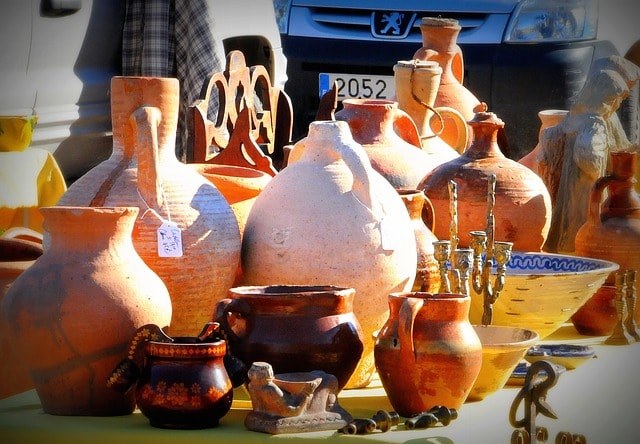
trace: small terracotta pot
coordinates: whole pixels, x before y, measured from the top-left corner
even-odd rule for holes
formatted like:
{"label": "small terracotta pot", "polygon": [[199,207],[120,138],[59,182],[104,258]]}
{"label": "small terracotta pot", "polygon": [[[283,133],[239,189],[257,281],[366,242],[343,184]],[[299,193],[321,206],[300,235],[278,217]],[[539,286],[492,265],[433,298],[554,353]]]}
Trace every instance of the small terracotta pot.
{"label": "small terracotta pot", "polygon": [[618,320],[615,302],[616,294],[616,286],[604,285],[571,317],[572,323],[578,332],[583,335],[596,336],[607,336],[611,335]]}

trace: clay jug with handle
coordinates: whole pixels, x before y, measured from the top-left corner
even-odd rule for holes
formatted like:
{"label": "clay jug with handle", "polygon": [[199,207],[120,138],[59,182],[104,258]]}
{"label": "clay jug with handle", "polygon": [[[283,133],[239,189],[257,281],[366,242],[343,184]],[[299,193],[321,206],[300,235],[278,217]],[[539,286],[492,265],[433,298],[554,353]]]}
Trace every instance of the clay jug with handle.
{"label": "clay jug with handle", "polygon": [[390,316],[380,331],[375,344],[375,362],[382,384],[393,407],[401,416],[411,417],[438,405],[459,409],[466,399],[480,371],[482,360],[482,347],[480,339],[469,321],[470,297],[465,295],[442,293],[435,294],[416,292],[412,293],[394,293],[389,295]]}
{"label": "clay jug with handle", "polygon": [[[419,131],[423,150],[433,157],[433,162],[434,167],[456,157],[466,149],[469,132],[465,119],[459,111],[447,106],[433,107],[439,87],[442,69],[435,61],[411,60],[413,61],[398,61],[394,68],[394,75],[397,100],[400,108],[412,117]],[[455,125],[455,129],[448,131],[458,134],[455,143],[452,147],[439,136],[444,130],[445,122]],[[433,126],[438,127],[438,133],[434,131]]]}
{"label": "clay jug with handle", "polygon": [[317,121],[311,123],[308,136],[297,143],[292,152],[300,149],[301,157],[278,173],[256,199],[248,218],[243,237],[243,285],[332,285],[356,289],[353,309],[364,333],[364,347],[362,357],[346,386],[350,388],[367,386],[374,372],[372,334],[383,325],[388,313],[386,298],[392,291],[409,291],[413,286],[417,262],[416,243],[411,221],[402,200],[391,184],[372,168],[364,148],[353,139],[347,123],[343,121]]}
{"label": "clay jug with handle", "polygon": [[[575,255],[608,260],[618,263],[621,271],[628,270],[640,270],[640,195],[634,190],[637,159],[638,153],[627,151],[611,152],[611,173],[598,179],[591,190],[588,215],[587,221],[581,226],[576,235],[575,242]],[[605,282],[605,286],[611,286],[615,284],[615,273],[612,273]],[[640,323],[640,304],[636,304],[634,319]],[[580,316],[584,316],[585,312],[590,307],[586,307],[583,311],[579,310]],[[607,191],[609,196],[602,201]],[[601,289],[597,292],[605,292],[607,289]]]}
{"label": "clay jug with handle", "polygon": [[113,140],[113,151],[111,157],[88,172],[74,183],[60,199],[59,205],[92,206],[134,206],[140,209],[133,233],[133,243],[140,256],[161,278],[169,290],[173,305],[173,318],[168,333],[178,336],[192,336],[197,334],[202,326],[211,319],[216,302],[225,297],[228,289],[232,287],[239,266],[241,241],[238,223],[232,209],[218,189],[191,167],[178,161],[175,152],[175,139],[178,115],[179,87],[177,79],[145,77],[113,77],[111,85]]}

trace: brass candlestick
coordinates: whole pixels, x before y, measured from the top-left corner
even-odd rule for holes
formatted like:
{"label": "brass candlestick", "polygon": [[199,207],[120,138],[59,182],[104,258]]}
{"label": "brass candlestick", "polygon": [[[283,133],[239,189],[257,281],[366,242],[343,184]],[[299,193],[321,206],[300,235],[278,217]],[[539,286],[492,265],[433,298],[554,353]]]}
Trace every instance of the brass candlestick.
{"label": "brass candlestick", "polygon": [[625,318],[625,297],[627,281],[627,275],[625,271],[618,271],[615,276],[615,280],[616,294],[615,301],[617,316],[617,322],[611,335],[605,340],[605,344],[612,345],[626,345],[632,343],[633,339],[625,330],[624,320]]}
{"label": "brass candlestick", "polygon": [[[474,231],[470,232],[471,237],[470,246],[473,252],[472,285],[475,292],[483,296],[483,308],[482,325],[491,325],[494,305],[504,287],[506,271],[506,264],[510,260],[513,242],[494,241],[495,223],[494,211],[496,175],[491,175],[488,180],[487,215],[487,225],[485,231]],[[491,271],[495,262],[497,269],[497,275],[492,285],[491,279]]]}
{"label": "brass candlestick", "polygon": [[473,263],[473,250],[465,248],[458,248],[453,251],[453,262],[452,266],[455,266],[457,286],[456,287],[455,292],[459,294],[463,294],[470,297],[469,277],[471,268]]}
{"label": "brass candlestick", "polygon": [[434,259],[439,263],[440,281],[439,293],[451,293],[451,288],[450,281],[448,275],[448,263],[451,253],[451,243],[447,240],[441,240],[433,242],[434,250]]}
{"label": "brass candlestick", "polygon": [[633,337],[636,341],[640,341],[640,337],[638,333],[634,317],[636,304],[636,270],[627,270],[625,275],[626,279],[626,290],[625,297],[627,313],[624,325],[629,335]]}

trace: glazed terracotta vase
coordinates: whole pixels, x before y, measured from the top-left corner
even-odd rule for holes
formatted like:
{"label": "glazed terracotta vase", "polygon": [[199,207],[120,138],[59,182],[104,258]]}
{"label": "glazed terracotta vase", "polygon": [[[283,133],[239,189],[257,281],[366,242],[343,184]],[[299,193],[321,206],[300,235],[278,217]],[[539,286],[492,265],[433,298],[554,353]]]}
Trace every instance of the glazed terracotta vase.
{"label": "glazed terracotta vase", "polygon": [[407,291],[412,288],[417,262],[416,243],[411,221],[402,200],[391,184],[372,168],[365,150],[351,136],[348,124],[343,121],[317,121],[311,123],[308,136],[297,143],[292,152],[298,150],[302,155],[276,175],[257,198],[247,220],[243,240],[243,285],[295,284],[300,285],[332,285],[356,289],[354,312],[364,332],[364,349],[362,357],[347,387],[362,387],[369,383],[374,371],[372,334],[382,326],[387,317],[387,294],[396,291]]}
{"label": "glazed terracotta vase", "polygon": [[[111,157],[91,170],[71,185],[57,204],[83,206],[135,206],[141,209],[133,233],[134,246],[142,258],[161,278],[169,290],[173,305],[173,317],[170,328],[171,335],[188,336],[197,334],[200,327],[211,319],[215,303],[226,296],[226,292],[233,285],[240,262],[240,232],[234,213],[222,194],[204,177],[189,166],[178,161],[175,152],[175,139],[178,115],[179,88],[177,79],[144,77],[113,77],[111,86],[113,137],[113,151]],[[181,246],[174,239],[181,240]]]}
{"label": "glazed terracotta vase", "polygon": [[[544,181],[546,176],[550,174],[557,175],[557,181],[553,181],[556,183],[559,182],[560,171],[541,171],[540,168],[545,169],[545,164],[541,165],[538,159],[541,151],[541,147],[540,142],[542,134],[545,129],[556,125],[561,122],[568,113],[568,110],[550,109],[538,111],[538,117],[541,123],[540,125],[538,142],[534,148],[527,154],[517,161],[527,167],[540,176]],[[551,183],[545,182],[551,197],[553,203],[555,199],[555,193],[558,190],[551,187]]]}
{"label": "glazed terracotta vase", "polygon": [[[41,243],[18,238],[6,237],[0,235],[0,303],[13,282],[42,255],[43,249]],[[31,389],[34,385],[29,375],[28,368],[18,347],[15,346],[9,336],[8,326],[6,322],[0,320],[0,355],[3,359],[0,363],[0,381],[4,381],[0,386],[0,399]]]}
{"label": "glazed terracotta vase", "polygon": [[482,360],[482,345],[478,335],[469,321],[470,296],[444,293],[434,294],[417,292],[413,293],[394,293],[389,295],[388,300],[390,311],[388,319],[378,334],[375,346],[375,362],[381,382],[393,408],[403,417],[411,417],[438,405],[459,409],[469,394],[480,371]]}
{"label": "glazed terracotta vase", "polygon": [[362,145],[370,160],[372,167],[391,183],[394,188],[415,188],[422,178],[437,165],[437,160],[422,149],[420,140],[416,126],[410,116],[398,108],[398,103],[394,101],[366,99],[344,99],[343,108],[335,114],[336,120],[342,120],[348,123],[354,140]]}
{"label": "glazed terracotta vase", "polygon": [[[440,287],[440,280],[439,265],[434,256],[434,247],[433,242],[438,240],[431,230],[433,226],[433,207],[422,191],[414,189],[403,189],[398,191],[406,207],[411,219],[416,240],[417,258],[417,265],[416,274],[412,291],[433,292],[437,292]],[[423,219],[423,212],[430,223],[428,227]]]}
{"label": "glazed terracotta vase", "polygon": [[337,377],[339,390],[343,388],[355,370],[362,354],[364,337],[361,327],[353,312],[355,290],[350,288],[316,285],[269,285],[265,286],[242,286],[229,289],[229,298],[219,302],[216,311],[216,319],[226,332],[233,355],[242,360],[248,369],[254,362],[268,362],[276,373],[310,372],[318,369]]}
{"label": "glazed terracotta vase", "polygon": [[31,377],[45,412],[57,415],[121,415],[133,413],[135,405],[134,393],[115,393],[106,386],[108,376],[124,354],[130,339],[139,327],[150,322],[167,327],[171,319],[171,301],[166,287],[159,277],[145,264],[134,249],[131,236],[138,209],[134,207],[98,208],[57,206],[41,208],[50,242],[41,257],[14,281],[2,302],[2,321],[8,324],[14,344],[18,345],[28,365]]}
{"label": "glazed terracotta vase", "polygon": [[[575,255],[584,256],[608,260],[619,264],[620,271],[629,270],[640,270],[640,195],[634,190],[637,152],[611,152],[611,173],[597,180],[591,191],[588,216],[587,220],[577,232],[575,240]],[[615,284],[615,272],[606,279],[605,285],[611,286]],[[640,304],[636,304],[636,310],[634,316],[635,322],[640,322]],[[606,192],[609,196],[603,201]]]}
{"label": "glazed terracotta vase", "polygon": [[[422,38],[422,46],[414,54],[413,59],[436,61],[443,70],[435,102],[436,107],[444,106],[452,108],[460,112],[467,121],[472,119],[476,108],[481,102],[472,92],[463,85],[464,62],[461,49],[457,43],[457,39],[461,28],[457,20],[453,19],[437,17],[423,17],[420,26]],[[450,145],[454,147],[458,136],[457,131],[451,130],[455,125],[445,125],[445,129],[441,135],[442,139]],[[471,142],[471,137],[468,138],[467,147]]]}
{"label": "glazed terracotta vase", "polygon": [[191,337],[178,337],[171,343],[149,341],[144,344],[145,363],[136,388],[136,396],[138,408],[150,420],[150,425],[160,428],[183,429],[200,429],[217,427],[221,418],[230,410],[233,399],[233,387],[224,365],[224,357],[226,353],[226,344],[224,340],[200,342]]}
{"label": "glazed terracotta vase", "polygon": [[451,179],[457,184],[458,206],[458,234],[460,247],[469,248],[470,231],[486,229],[488,206],[487,200],[489,175],[496,175],[494,212],[495,222],[495,240],[513,242],[513,251],[540,251],[546,239],[550,227],[551,209],[550,196],[542,180],[528,168],[504,156],[497,145],[497,132],[505,125],[494,113],[480,112],[469,123],[475,136],[472,145],[458,158],[443,164],[427,175],[419,186],[433,204],[435,216],[434,233],[438,239],[450,239],[450,202],[448,184]]}
{"label": "glazed terracotta vase", "polygon": [[[397,99],[400,109],[409,114],[416,124],[421,140],[422,148],[432,159],[431,163],[434,167],[457,157],[466,149],[469,132],[465,119],[459,111],[449,107],[434,107],[436,97],[439,87],[442,70],[436,61],[411,60],[413,61],[398,61],[394,68],[394,75]],[[454,130],[447,130],[452,134],[457,132],[457,139],[453,146],[444,141],[439,135],[444,131],[444,123],[456,125]],[[432,128],[437,127],[437,134]]]}

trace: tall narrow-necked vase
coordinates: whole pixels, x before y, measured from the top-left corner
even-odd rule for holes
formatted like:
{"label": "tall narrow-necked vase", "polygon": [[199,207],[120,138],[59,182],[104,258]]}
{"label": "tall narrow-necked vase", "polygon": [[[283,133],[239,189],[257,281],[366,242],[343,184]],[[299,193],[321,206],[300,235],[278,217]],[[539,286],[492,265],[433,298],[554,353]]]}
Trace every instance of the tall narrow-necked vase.
{"label": "tall narrow-necked vase", "polygon": [[22,352],[44,411],[56,415],[82,415],[101,416],[131,414],[135,406],[134,393],[115,393],[106,386],[107,378],[126,352],[129,341],[139,327],[148,323],[167,326],[171,319],[171,301],[166,287],[159,277],[145,264],[135,250],[131,238],[138,207],[97,208],[56,206],[42,208],[49,245],[35,263],[17,278],[3,299],[1,309],[3,322],[8,324],[12,340]]}
{"label": "tall narrow-necked vase", "polygon": [[[423,17],[420,26],[422,38],[422,47],[415,52],[413,58],[420,60],[432,60],[437,62],[443,70],[437,95],[435,101],[435,107],[445,106],[453,108],[461,113],[465,120],[471,120],[477,107],[481,102],[468,88],[463,85],[464,62],[461,48],[456,42],[461,29],[458,21],[454,19],[438,17]],[[445,129],[440,137],[453,147],[458,137],[457,132],[449,130],[452,126],[445,125]],[[468,138],[467,147],[471,142],[471,137]]]}
{"label": "tall narrow-necked vase", "polygon": [[234,212],[219,190],[191,167],[178,161],[175,152],[175,139],[178,115],[179,87],[177,79],[145,77],[113,77],[111,85],[113,140],[113,151],[111,157],[91,170],[75,182],[60,199],[59,205],[94,206],[135,206],[141,209],[133,233],[134,246],[142,258],[161,278],[169,290],[173,305],[173,316],[169,333],[178,336],[193,336],[211,319],[215,305],[233,285],[240,262],[240,232]]}
{"label": "tall narrow-necked vase", "polygon": [[345,387],[349,388],[367,386],[374,372],[373,351],[373,333],[381,327],[388,315],[387,295],[394,291],[410,291],[414,282],[417,260],[416,243],[410,218],[401,198],[391,184],[372,168],[364,148],[353,139],[347,123],[343,121],[317,121],[310,124],[309,135],[298,143],[304,145],[298,160],[290,164],[276,175],[257,198],[247,220],[243,237],[243,285],[332,285],[356,289],[353,310],[364,333],[364,348],[362,358]]}

